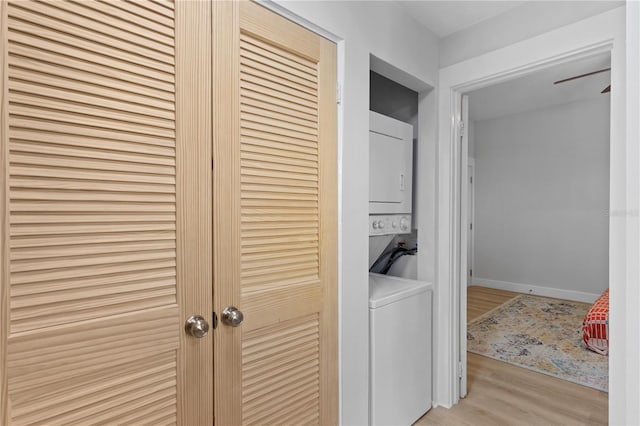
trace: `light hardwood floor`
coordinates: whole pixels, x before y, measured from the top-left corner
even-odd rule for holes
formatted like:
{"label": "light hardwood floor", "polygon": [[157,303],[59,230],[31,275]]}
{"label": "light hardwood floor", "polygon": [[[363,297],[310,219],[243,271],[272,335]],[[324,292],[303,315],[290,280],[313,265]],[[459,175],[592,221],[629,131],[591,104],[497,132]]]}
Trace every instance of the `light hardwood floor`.
{"label": "light hardwood floor", "polygon": [[[597,390],[575,384],[468,352],[468,396],[449,410],[441,407],[433,409],[419,420],[415,425],[606,425],[608,416],[608,394]],[[467,314],[469,321],[518,295],[516,293],[473,286],[468,289]]]}

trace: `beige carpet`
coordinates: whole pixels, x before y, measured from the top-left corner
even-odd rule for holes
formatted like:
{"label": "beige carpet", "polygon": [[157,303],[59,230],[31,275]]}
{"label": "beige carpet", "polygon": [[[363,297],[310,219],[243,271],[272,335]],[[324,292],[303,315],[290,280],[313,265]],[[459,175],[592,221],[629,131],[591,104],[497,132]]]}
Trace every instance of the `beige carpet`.
{"label": "beige carpet", "polygon": [[589,308],[589,304],[529,295],[520,295],[468,323],[467,337],[468,351],[603,391],[608,391],[608,357],[597,354],[585,348],[583,343],[581,326],[585,315]]}

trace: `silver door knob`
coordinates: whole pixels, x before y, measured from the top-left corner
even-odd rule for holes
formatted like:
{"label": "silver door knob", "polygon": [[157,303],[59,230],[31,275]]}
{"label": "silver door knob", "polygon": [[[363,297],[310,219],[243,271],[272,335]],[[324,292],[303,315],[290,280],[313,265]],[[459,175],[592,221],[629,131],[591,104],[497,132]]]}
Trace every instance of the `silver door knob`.
{"label": "silver door knob", "polygon": [[209,325],[205,318],[199,315],[192,315],[186,320],[185,325],[185,331],[190,335],[197,338],[201,338],[207,335],[209,329]]}
{"label": "silver door knob", "polygon": [[238,327],[243,321],[244,317],[242,312],[233,306],[229,306],[224,309],[222,313],[221,318],[222,322],[226,325],[234,327]]}

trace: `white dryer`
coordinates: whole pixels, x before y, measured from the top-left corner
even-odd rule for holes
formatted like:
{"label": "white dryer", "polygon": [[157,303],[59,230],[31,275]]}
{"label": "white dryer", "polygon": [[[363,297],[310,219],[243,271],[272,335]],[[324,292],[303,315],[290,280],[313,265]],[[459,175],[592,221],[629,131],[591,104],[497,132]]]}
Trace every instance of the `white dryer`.
{"label": "white dryer", "polygon": [[372,425],[411,425],[432,407],[432,329],[432,284],[414,280],[371,273],[369,277],[370,363],[370,421]]}
{"label": "white dryer", "polygon": [[412,193],[413,171],[413,129],[411,125],[375,112],[370,111],[370,127],[369,138],[370,142],[369,159],[369,226],[370,236],[375,236],[412,233]]}

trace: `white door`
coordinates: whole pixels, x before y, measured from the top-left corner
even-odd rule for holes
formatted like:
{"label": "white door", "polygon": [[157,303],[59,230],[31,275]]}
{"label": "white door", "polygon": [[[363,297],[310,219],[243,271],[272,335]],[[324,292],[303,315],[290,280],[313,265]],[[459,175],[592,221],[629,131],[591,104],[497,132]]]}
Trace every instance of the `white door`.
{"label": "white door", "polygon": [[468,171],[467,184],[468,191],[467,196],[467,209],[468,214],[467,219],[467,232],[468,236],[467,247],[467,287],[472,285],[474,258],[473,250],[474,244],[474,178],[474,162],[472,158],[468,158],[468,162],[467,171]]}
{"label": "white door", "polygon": [[466,370],[467,360],[467,344],[466,340],[467,330],[467,317],[466,313],[467,297],[467,279],[462,279],[469,276],[468,238],[470,234],[467,232],[469,223],[468,212],[469,187],[468,164],[468,96],[464,95],[460,98],[459,119],[459,139],[461,146],[459,162],[460,172],[460,198],[459,202],[460,222],[460,248],[459,283],[460,301],[459,309],[460,313],[459,320],[460,339],[459,344],[460,350],[459,369],[459,394],[461,398],[465,397],[467,392],[467,374]]}

